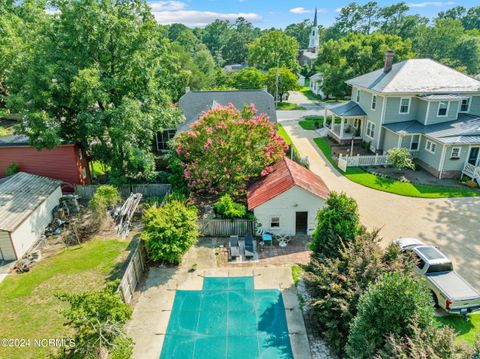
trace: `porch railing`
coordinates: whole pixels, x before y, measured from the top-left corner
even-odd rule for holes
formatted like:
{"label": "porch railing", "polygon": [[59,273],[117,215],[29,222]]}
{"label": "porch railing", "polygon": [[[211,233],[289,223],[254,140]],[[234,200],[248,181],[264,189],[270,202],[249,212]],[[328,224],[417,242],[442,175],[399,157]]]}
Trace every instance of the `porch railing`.
{"label": "porch railing", "polygon": [[338,167],[345,172],[348,167],[358,167],[381,166],[385,166],[389,164],[387,155],[378,155],[363,156],[359,155],[355,156],[343,156],[341,153],[338,159]]}
{"label": "porch railing", "polygon": [[474,179],[479,180],[480,180],[480,167],[477,167],[467,162],[466,162],[464,166],[464,168],[462,172],[463,174],[468,176]]}

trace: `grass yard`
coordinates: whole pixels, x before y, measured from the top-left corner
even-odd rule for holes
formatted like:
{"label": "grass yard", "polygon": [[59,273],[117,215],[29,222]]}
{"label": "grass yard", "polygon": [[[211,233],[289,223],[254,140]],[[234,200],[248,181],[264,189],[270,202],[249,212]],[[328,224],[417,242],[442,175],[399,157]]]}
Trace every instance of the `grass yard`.
{"label": "grass yard", "polygon": [[[114,239],[108,240],[97,239],[85,243],[81,246],[71,247],[56,255],[42,260],[27,273],[9,275],[0,285],[0,313],[1,333],[3,338],[21,338],[33,340],[33,338],[57,338],[68,337],[69,333],[68,329],[63,326],[64,321],[62,316],[59,312],[64,305],[55,298],[55,293],[64,292],[79,292],[87,290],[102,288],[107,281],[115,278],[124,260],[128,254],[127,247],[129,242],[122,242]],[[53,348],[5,348],[0,346],[0,358],[34,358],[47,357]]]}
{"label": "grass yard", "polygon": [[299,124],[303,129],[308,130],[314,130],[323,126],[323,122],[324,120],[323,116],[318,116],[320,117],[310,117],[306,118],[303,120],[299,121]]}
{"label": "grass yard", "polygon": [[447,325],[453,328],[457,334],[457,340],[466,342],[471,345],[473,345],[476,337],[480,337],[480,314],[476,314],[474,315],[469,315],[469,320],[465,321],[462,316],[455,316],[437,317],[436,320],[441,326]]}
{"label": "grass yard", "polygon": [[[458,188],[454,187],[406,183],[386,178],[383,178],[367,172],[360,168],[356,167],[348,168],[346,172],[339,171],[347,178],[353,182],[378,190],[405,196],[425,198],[469,197],[480,196],[480,191],[467,188]],[[338,170],[337,164],[332,157],[330,151],[330,147],[327,141],[323,138],[316,138],[314,140],[329,162]]]}
{"label": "grass yard", "polygon": [[303,87],[300,91],[302,94],[312,101],[316,102],[317,101],[321,101],[321,97],[315,94],[311,91],[309,87]]}
{"label": "grass yard", "polygon": [[295,104],[287,102],[281,102],[277,103],[277,110],[306,110],[306,108],[302,106]]}
{"label": "grass yard", "polygon": [[281,124],[277,124],[278,130],[278,135],[282,137],[286,142],[289,146],[292,146],[295,153],[298,157],[300,157],[299,153],[296,147],[294,146],[292,141],[290,137]]}

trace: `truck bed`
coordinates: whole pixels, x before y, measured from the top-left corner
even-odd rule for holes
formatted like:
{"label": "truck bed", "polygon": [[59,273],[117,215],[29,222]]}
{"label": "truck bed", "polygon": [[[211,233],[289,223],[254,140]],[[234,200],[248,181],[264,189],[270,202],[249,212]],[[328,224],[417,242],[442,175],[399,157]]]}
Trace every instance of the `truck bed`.
{"label": "truck bed", "polygon": [[454,271],[450,271],[448,272],[443,272],[427,274],[427,278],[434,283],[434,285],[450,298],[456,301],[466,300],[468,299],[479,298],[479,293],[467,282],[459,275]]}

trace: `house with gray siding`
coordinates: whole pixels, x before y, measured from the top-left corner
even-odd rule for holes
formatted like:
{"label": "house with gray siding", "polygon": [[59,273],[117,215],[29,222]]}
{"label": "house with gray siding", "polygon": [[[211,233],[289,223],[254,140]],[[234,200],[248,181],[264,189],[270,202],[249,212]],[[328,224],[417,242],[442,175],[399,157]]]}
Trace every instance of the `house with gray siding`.
{"label": "house with gray siding", "polygon": [[351,102],[328,109],[341,119],[341,124],[333,120],[329,130],[332,137],[339,142],[364,141],[370,144],[370,151],[384,155],[390,148],[403,147],[410,151],[420,166],[439,178],[456,177],[464,173],[473,177],[480,174],[480,81],[430,59],[411,59],[393,64],[393,52],[386,52],[384,68],[360,76],[346,81],[352,88]]}

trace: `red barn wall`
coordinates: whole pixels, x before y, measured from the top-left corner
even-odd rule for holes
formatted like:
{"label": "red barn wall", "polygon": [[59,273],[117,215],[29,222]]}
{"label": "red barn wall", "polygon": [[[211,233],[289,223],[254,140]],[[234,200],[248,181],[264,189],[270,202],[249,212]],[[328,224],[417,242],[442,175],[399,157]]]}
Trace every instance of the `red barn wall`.
{"label": "red barn wall", "polygon": [[[30,146],[0,146],[0,178],[7,176],[5,170],[10,164],[15,163],[19,165],[19,170],[25,172],[61,180],[67,183],[74,184],[90,184],[90,176],[87,157],[81,152],[77,146],[70,144],[68,145],[61,145],[51,150],[43,149],[39,151]],[[86,179],[82,174],[84,168],[86,172]]]}

